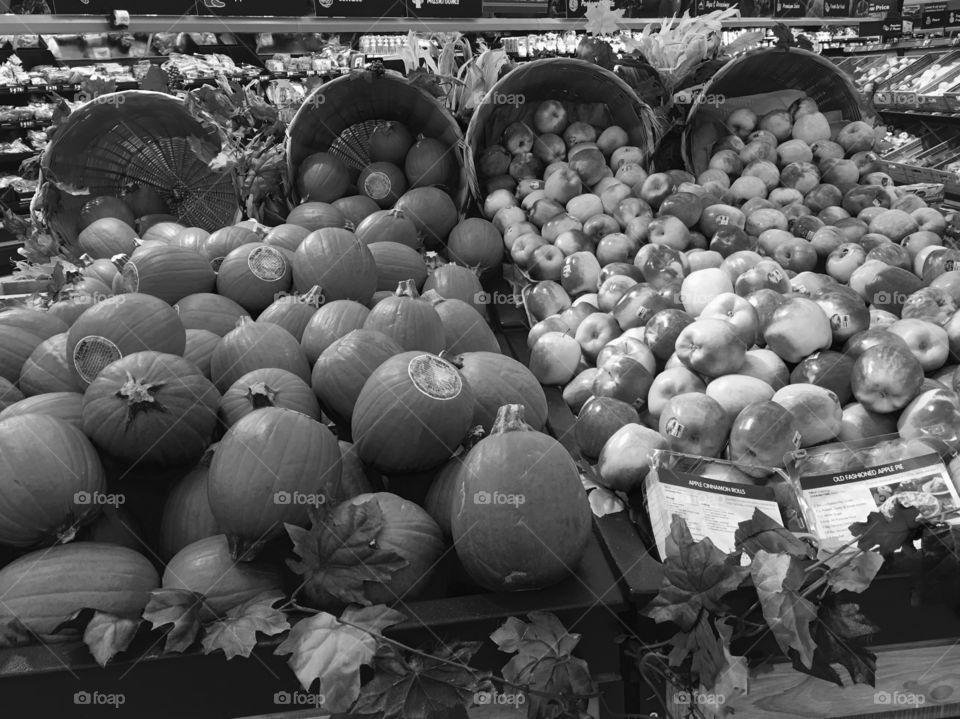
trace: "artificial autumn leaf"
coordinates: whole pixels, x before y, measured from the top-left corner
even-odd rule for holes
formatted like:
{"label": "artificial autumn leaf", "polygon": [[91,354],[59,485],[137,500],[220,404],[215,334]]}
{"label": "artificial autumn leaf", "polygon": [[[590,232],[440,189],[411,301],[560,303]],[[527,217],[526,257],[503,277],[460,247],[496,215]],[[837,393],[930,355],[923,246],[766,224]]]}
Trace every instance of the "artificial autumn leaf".
{"label": "artificial autumn leaf", "polygon": [[857,522],[850,525],[851,534],[859,539],[857,546],[864,551],[876,548],[881,555],[887,555],[893,553],[914,536],[919,525],[919,510],[915,507],[905,507],[897,502],[889,518],[878,512],[871,512],[865,522]]}
{"label": "artificial autumn leaf", "polygon": [[794,668],[843,687],[844,682],[833,665],[839,664],[846,668],[852,681],[856,683],[875,685],[876,655],[861,645],[880,629],[865,617],[856,603],[841,602],[831,593],[820,604],[815,625],[814,636],[817,646],[811,667],[805,667],[799,662],[796,652],[790,653]]}
{"label": "artificial autumn leaf", "polygon": [[236,656],[249,657],[256,645],[258,633],[273,636],[288,630],[290,626],[285,614],[273,606],[279,601],[285,599],[284,593],[276,591],[267,591],[228,611],[226,617],[206,626],[202,644],[205,653],[209,654],[222,649],[228,660]]}
{"label": "artificial autumn leaf", "polygon": [[169,93],[169,86],[166,73],[156,65],[151,64],[146,74],[140,81],[139,89],[143,91],[151,91]]}
{"label": "artificial autumn leaf", "polygon": [[151,597],[143,613],[143,618],[151,623],[153,630],[172,625],[166,632],[164,650],[170,652],[183,652],[193,644],[201,627],[199,612],[204,602],[204,596],[197,593],[179,589],[159,589],[151,592]]}
{"label": "artificial autumn leaf", "polygon": [[611,35],[620,31],[620,23],[625,13],[625,9],[615,9],[611,0],[599,0],[595,2],[584,2],[587,34],[596,36]]}
{"label": "artificial autumn leaf", "polygon": [[827,582],[832,589],[837,592],[844,590],[859,593],[868,588],[884,562],[883,557],[877,552],[848,548],[841,551],[831,550],[821,546],[818,557],[830,569],[827,573]]}
{"label": "artificial autumn leaf", "polygon": [[515,653],[530,660],[535,660],[548,656],[565,656],[570,654],[580,641],[580,635],[568,632],[556,616],[550,612],[535,611],[528,614],[529,624],[515,617],[510,617],[489,637],[503,653]]}
{"label": "artificial autumn leaf", "polygon": [[667,555],[659,592],[643,613],[658,623],[672,621],[685,631],[692,629],[702,608],[715,612],[724,611],[724,606],[720,600],[727,594],[738,588],[750,571],[749,567],[742,567],[727,561],[727,555],[715,547],[709,537],[695,543],[684,519],[675,514],[671,526],[671,533],[667,543]]}
{"label": "artificial autumn leaf", "polygon": [[0,648],[9,648],[23,646],[36,642],[36,638],[34,634],[19,618],[14,617],[0,623]]}
{"label": "artificial autumn leaf", "polygon": [[758,550],[762,549],[770,553],[784,553],[801,558],[813,558],[814,552],[811,546],[797,538],[793,533],[786,529],[760,510],[756,508],[752,517],[748,520],[739,523],[738,528],[735,533],[736,550],[745,552],[748,556],[753,557]]}
{"label": "artificial autumn leaf", "polygon": [[942,604],[955,609],[960,603],[960,525],[939,525],[924,529],[921,542],[921,570],[919,574],[916,595],[920,602]]}
{"label": "artificial autumn leaf", "polygon": [[817,617],[816,607],[800,595],[804,577],[804,566],[797,558],[784,554],[771,554],[761,549],[752,560],[750,570],[764,617],[782,650],[786,653],[792,648],[797,652],[800,660],[805,667],[811,667],[816,646],[811,635],[810,623]]}
{"label": "artificial autumn leaf", "polygon": [[127,649],[134,638],[142,620],[115,616],[107,613],[96,611],[87,624],[84,632],[83,639],[94,658],[101,667],[105,666],[116,654]]}
{"label": "artificial autumn leaf", "polygon": [[372,663],[377,650],[378,636],[382,629],[405,619],[404,615],[383,605],[358,609],[350,607],[344,611],[340,619],[323,611],[293,625],[289,635],[276,650],[277,655],[291,655],[288,662],[306,692],[316,680],[320,679],[320,691],[325,698],[323,708],[329,712],[347,712],[358,698],[360,691],[360,667]]}
{"label": "artificial autumn leaf", "polygon": [[286,527],[300,561],[288,563],[293,571],[304,576],[310,586],[306,588],[315,594],[330,595],[343,602],[370,605],[364,591],[364,582],[387,582],[394,572],[408,566],[408,561],[391,551],[379,547],[376,542],[383,525],[382,509],[375,498],[362,503],[347,505],[334,516],[321,509],[311,511],[311,527],[307,529],[290,525]]}

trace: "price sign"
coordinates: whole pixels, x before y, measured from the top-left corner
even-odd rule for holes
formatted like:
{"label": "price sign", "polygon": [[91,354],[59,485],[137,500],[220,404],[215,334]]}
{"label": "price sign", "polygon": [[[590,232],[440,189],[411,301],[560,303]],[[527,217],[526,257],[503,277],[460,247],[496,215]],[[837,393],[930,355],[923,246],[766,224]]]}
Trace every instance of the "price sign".
{"label": "price sign", "polygon": [[776,17],[802,17],[804,14],[800,0],[776,0],[774,13]]}
{"label": "price sign", "polygon": [[116,10],[128,10],[131,14],[142,15],[167,15],[172,16],[193,15],[197,14],[197,0],[52,0],[54,14],[102,15],[111,13]]}
{"label": "price sign", "polygon": [[948,23],[950,13],[945,2],[930,3],[923,7],[921,18],[921,27],[925,29],[946,27]]}
{"label": "price sign", "polygon": [[483,12],[482,0],[407,0],[407,16],[421,18],[474,18],[481,17]]}
{"label": "price sign", "polygon": [[313,0],[196,0],[198,14],[205,15],[232,16],[275,16],[282,17],[311,16],[315,14],[315,6]]}
{"label": "price sign", "polygon": [[850,13],[849,0],[824,0],[824,17],[849,17]]}
{"label": "price sign", "polygon": [[899,19],[889,19],[882,22],[881,33],[882,40],[887,40],[900,38],[903,33],[903,22]]}

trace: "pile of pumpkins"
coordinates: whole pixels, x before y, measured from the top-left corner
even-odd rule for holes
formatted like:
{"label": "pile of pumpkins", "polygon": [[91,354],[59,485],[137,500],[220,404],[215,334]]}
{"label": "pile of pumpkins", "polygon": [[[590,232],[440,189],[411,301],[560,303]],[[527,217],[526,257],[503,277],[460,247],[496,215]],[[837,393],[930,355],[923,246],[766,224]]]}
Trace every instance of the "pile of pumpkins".
{"label": "pile of pumpkins", "polygon": [[[407,562],[387,580],[365,582],[364,594],[373,604],[442,595],[450,583],[496,591],[538,588],[557,583],[577,567],[589,536],[590,512],[573,459],[543,429],[548,411],[542,387],[527,367],[503,355],[488,323],[475,257],[464,257],[477,233],[501,237],[486,220],[456,221],[444,235],[452,262],[430,268],[411,234],[363,230],[401,215],[353,196],[325,206],[323,223],[312,200],[293,211],[286,224],[269,229],[245,223],[209,233],[164,219],[136,228],[113,198],[95,198],[81,212],[79,241],[88,263],[51,303],[0,311],[0,577],[0,624],[16,618],[42,638],[81,607],[138,617],[155,587],[187,589],[206,596],[205,611],[216,617],[267,589],[298,587],[282,559],[294,556],[283,525],[308,526],[310,504],[326,503],[336,517],[351,505],[376,500],[384,519],[376,542]],[[338,600],[320,590],[300,600],[331,609]]]}

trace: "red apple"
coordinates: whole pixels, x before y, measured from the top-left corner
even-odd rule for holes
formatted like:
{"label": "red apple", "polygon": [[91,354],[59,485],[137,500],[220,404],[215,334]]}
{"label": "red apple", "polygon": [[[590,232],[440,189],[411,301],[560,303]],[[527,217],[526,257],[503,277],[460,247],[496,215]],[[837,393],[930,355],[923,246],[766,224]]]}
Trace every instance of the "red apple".
{"label": "red apple", "polygon": [[598,354],[607,343],[621,334],[620,327],[612,316],[604,312],[597,312],[589,315],[581,322],[575,333],[575,338],[580,345],[584,356],[591,362],[595,362]]}
{"label": "red apple", "polygon": [[649,319],[644,328],[644,341],[659,361],[666,361],[675,350],[676,340],[683,329],[694,321],[693,317],[683,310],[675,309],[665,309],[656,313]]}
{"label": "red apple", "polygon": [[668,215],[673,216],[681,220],[688,228],[692,228],[699,220],[703,210],[700,199],[697,195],[686,192],[677,192],[665,198],[658,209],[661,216]]}
{"label": "red apple", "polygon": [[855,270],[866,261],[866,253],[861,245],[851,242],[845,242],[830,253],[826,262],[826,271],[829,276],[842,283],[847,283]]}
{"label": "red apple", "polygon": [[820,173],[816,166],[808,162],[794,162],[785,166],[781,172],[781,184],[785,187],[796,189],[805,195],[816,187],[820,182]]}
{"label": "red apple", "polygon": [[649,244],[641,247],[634,260],[634,264],[640,268],[645,280],[655,287],[661,287],[676,279],[681,279],[687,275],[689,267],[685,256],[670,246],[661,244]]}
{"label": "red apple", "polygon": [[671,450],[707,457],[717,457],[727,441],[731,422],[722,406],[704,393],[683,393],[670,399],[660,415],[659,430]]}
{"label": "red apple", "polygon": [[670,307],[670,303],[651,286],[647,284],[637,284],[624,294],[611,312],[623,330],[631,328],[644,326],[653,315],[662,310]]}
{"label": "red apple", "polygon": [[820,292],[813,298],[829,320],[832,333],[833,344],[840,346],[856,334],[869,328],[870,317],[868,309],[861,298],[846,287],[838,286],[837,288],[829,289]]}
{"label": "red apple", "polygon": [[813,354],[801,361],[794,369],[790,376],[791,384],[807,383],[824,387],[834,392],[838,397],[841,403],[849,402],[852,393],[851,384],[851,375],[854,365],[854,360],[848,356],[836,351],[821,351]]}
{"label": "red apple", "polygon": [[918,392],[923,381],[923,369],[919,361],[908,349],[892,344],[881,344],[865,350],[855,361],[851,377],[851,385],[853,393],[857,400],[865,409],[878,413],[890,413],[904,408]]}
{"label": "red apple", "polygon": [[667,444],[663,437],[655,430],[638,424],[626,424],[609,438],[602,449],[597,466],[600,484],[612,490],[630,493],[640,491],[650,470],[654,450],[667,449]]}
{"label": "red apple", "polygon": [[718,377],[722,375],[734,373],[743,365],[747,348],[730,322],[718,319],[698,319],[683,329],[677,338],[675,350],[678,357],[683,364],[694,371],[710,377]]}
{"label": "red apple", "polygon": [[634,278],[622,275],[614,275],[603,281],[598,291],[598,308],[604,312],[610,312],[616,304],[630,288],[637,284]]}
{"label": "red apple", "polygon": [[830,321],[818,304],[812,300],[801,297],[793,297],[788,299],[775,310],[764,332],[764,338],[767,346],[787,362],[796,363],[816,351],[828,348],[832,342],[832,333]]}
{"label": "red apple", "polygon": [[508,125],[503,134],[503,144],[512,155],[531,152],[535,137],[534,131],[525,123],[518,121]]}
{"label": "red apple", "polygon": [[748,348],[755,344],[757,337],[759,325],[759,319],[756,309],[746,299],[733,293],[724,293],[713,298],[701,311],[699,315],[699,319],[708,319],[712,318],[723,319],[732,325],[744,346]]}
{"label": "red apple", "polygon": [[589,458],[596,459],[609,438],[625,425],[639,423],[640,419],[636,409],[627,403],[612,397],[595,397],[587,401],[579,411],[574,429],[574,438],[581,452]]}
{"label": "red apple", "polygon": [[903,247],[892,242],[882,243],[869,250],[866,256],[865,260],[878,260],[889,266],[901,268],[905,270],[912,271],[912,259],[908,251]]}
{"label": "red apple", "polygon": [[727,204],[715,204],[707,207],[703,210],[699,224],[700,231],[707,237],[712,237],[722,227],[730,225],[744,228],[746,223],[746,216],[738,209]]}
{"label": "red apple", "polygon": [[952,297],[946,290],[933,287],[926,287],[918,290],[908,297],[902,308],[901,317],[905,319],[918,319],[927,321],[940,326],[944,326],[957,310],[957,306]]}
{"label": "red apple", "polygon": [[580,346],[576,339],[568,334],[557,332],[547,332],[540,337],[532,348],[529,368],[540,383],[544,385],[565,385],[577,374],[582,358],[582,354]]}
{"label": "red apple", "polygon": [[533,325],[529,331],[527,337],[527,345],[530,349],[542,335],[548,332],[558,332],[572,334],[572,331],[558,313],[547,317]]}
{"label": "red apple", "polygon": [[801,436],[800,446],[805,448],[836,438],[841,426],[842,407],[837,395],[828,389],[812,384],[798,383],[786,385],[775,393],[773,400],[791,412],[797,422]]}
{"label": "red apple", "polygon": [[744,407],[733,422],[730,432],[729,443],[730,457],[740,470],[753,477],[763,477],[769,473],[769,468],[780,468],[784,466],[785,455],[798,448],[794,440],[800,436],[798,423],[792,414],[779,404],[770,400],[753,402]]}
{"label": "red apple", "polygon": [[897,417],[896,413],[884,414],[871,411],[858,402],[848,404],[844,407],[841,422],[841,428],[837,439],[843,442],[853,442],[869,438],[891,434],[897,432],[896,421]]}
{"label": "red apple", "polygon": [[673,185],[670,177],[665,173],[658,172],[650,175],[645,179],[640,189],[639,196],[652,208],[659,208],[660,204],[673,192]]}
{"label": "red apple", "polygon": [[568,121],[567,111],[562,102],[552,99],[543,101],[538,105],[534,113],[534,125],[538,133],[553,133],[558,135],[566,129]]}
{"label": "red apple", "polygon": [[800,272],[813,270],[817,263],[818,257],[816,250],[809,241],[798,238],[781,243],[774,250],[771,256],[785,269]]}
{"label": "red apple", "polygon": [[705,393],[706,386],[702,379],[695,373],[683,366],[678,366],[665,369],[655,377],[648,394],[648,410],[652,417],[658,420],[670,399],[677,395],[689,392]]}
{"label": "red apple", "polygon": [[633,278],[635,282],[643,282],[644,278],[640,268],[631,263],[623,262],[613,262],[602,267],[600,279],[602,283],[614,275],[620,275]]}
{"label": "red apple", "polygon": [[787,384],[789,380],[789,371],[782,359],[771,350],[758,348],[750,350],[746,353],[744,363],[736,373],[760,378],[776,390],[778,390]]}
{"label": "red apple", "polygon": [[532,279],[538,281],[546,280],[559,281],[562,276],[562,270],[565,257],[561,250],[551,245],[543,245],[533,250],[527,272]]}
{"label": "red apple", "polygon": [[942,441],[954,452],[960,451],[960,396],[952,390],[935,389],[919,394],[902,412],[897,423],[899,435],[905,439],[929,438]]}
{"label": "red apple", "polygon": [[713,236],[710,241],[709,248],[723,256],[726,257],[735,252],[743,250],[755,250],[757,247],[757,242],[743,229],[734,225],[728,225],[719,229]]}
{"label": "red apple", "polygon": [[706,394],[717,401],[724,409],[731,421],[735,420],[741,411],[750,403],[770,400],[774,394],[773,388],[763,380],[748,375],[730,374],[711,380],[707,386]]}
{"label": "red apple", "polygon": [[560,317],[568,327],[570,334],[574,335],[583,321],[591,315],[599,312],[598,308],[587,303],[583,303],[577,304],[575,303],[560,313]]}
{"label": "red apple", "polygon": [[568,125],[561,134],[569,148],[581,143],[593,143],[597,138],[597,131],[593,126],[585,122],[577,121]]}
{"label": "red apple", "polygon": [[887,331],[901,337],[906,343],[915,357],[919,360],[924,372],[930,372],[938,369],[945,364],[949,356],[949,336],[944,328],[934,323],[918,319],[901,319],[888,326]]}
{"label": "red apple", "polygon": [[609,234],[620,231],[621,228],[619,222],[613,217],[603,213],[599,213],[588,218],[583,223],[582,231],[589,236],[595,241],[599,241],[603,237]]}
{"label": "red apple", "polygon": [[640,247],[640,243],[624,233],[614,232],[601,239],[596,248],[597,258],[602,266],[617,262],[626,263],[633,261]]}
{"label": "red apple", "polygon": [[578,414],[586,402],[593,396],[593,392],[592,388],[593,380],[598,371],[596,368],[587,368],[575,376],[571,382],[564,387],[562,394],[563,399],[573,414]]}
{"label": "red apple", "polygon": [[543,281],[524,288],[523,299],[527,311],[538,323],[551,315],[558,314],[572,305],[571,300],[561,285],[554,281]]}
{"label": "red apple", "polygon": [[628,403],[639,411],[645,409],[649,390],[653,380],[653,376],[643,364],[629,355],[619,355],[611,358],[598,367],[599,371],[594,380],[593,390],[596,397],[612,397]]}
{"label": "red apple", "polygon": [[641,330],[632,328],[607,343],[597,355],[596,361],[597,367],[602,367],[614,358],[623,355],[631,357],[641,363],[651,375],[655,374],[657,369],[657,361],[651,350],[643,341],[642,334],[638,337],[635,333]]}
{"label": "red apple", "polygon": [[[565,257],[562,262],[561,273],[561,285],[570,297],[575,297],[587,293],[593,293],[598,291],[601,267],[597,258],[592,252],[580,251]],[[531,268],[531,277],[533,272],[535,268]]]}
{"label": "red apple", "polygon": [[790,281],[777,263],[773,262],[762,261],[740,274],[734,284],[735,294],[746,297],[759,290],[771,290],[780,295],[790,290]]}

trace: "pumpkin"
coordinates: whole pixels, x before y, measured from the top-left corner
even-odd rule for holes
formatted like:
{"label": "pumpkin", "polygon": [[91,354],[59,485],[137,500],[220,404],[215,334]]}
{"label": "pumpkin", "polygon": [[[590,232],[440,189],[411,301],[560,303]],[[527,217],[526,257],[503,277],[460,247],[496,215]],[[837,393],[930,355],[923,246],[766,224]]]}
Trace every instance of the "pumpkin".
{"label": "pumpkin", "polygon": [[200,329],[209,331],[219,336],[223,336],[234,329],[241,318],[250,318],[249,313],[233,300],[213,293],[198,293],[181,298],[174,306],[185,329]]}
{"label": "pumpkin", "polygon": [[259,236],[249,228],[238,225],[218,229],[210,235],[201,247],[201,253],[208,261],[214,270],[218,270],[225,257],[234,250],[244,245],[261,242]]}
{"label": "pumpkin", "polygon": [[24,399],[22,392],[11,382],[0,376],[0,411]]}
{"label": "pumpkin", "polygon": [[424,137],[415,142],[406,155],[403,169],[412,188],[449,185],[456,168],[455,150],[447,146],[439,140]]}
{"label": "pumpkin", "polygon": [[65,632],[54,632],[81,610],[90,609],[116,616],[138,621],[150,598],[150,593],[159,586],[159,577],[151,562],[141,553],[118,545],[93,542],[75,542],[31,552],[17,559],[0,570],[0,626],[12,619],[18,620],[45,642],[68,641],[77,637],[78,629],[70,628]]}
{"label": "pumpkin", "polygon": [[328,506],[335,506],[358,495],[377,491],[383,487],[383,476],[365,466],[360,459],[355,447],[352,443],[340,440],[338,444],[341,452],[342,466],[340,481],[337,485],[329,487]]}
{"label": "pumpkin", "polygon": [[344,196],[350,185],[350,170],[341,160],[330,153],[324,152],[317,152],[304,159],[297,174],[297,185],[301,196],[308,201],[332,202]]}
{"label": "pumpkin", "polygon": [[19,379],[19,386],[25,395],[29,396],[53,392],[68,392],[83,391],[66,355],[67,333],[63,332],[46,339],[37,346],[22,366]]}
{"label": "pumpkin", "polygon": [[451,230],[447,240],[447,248],[450,258],[461,265],[483,271],[498,267],[503,260],[504,244],[502,235],[492,223],[482,218],[467,218],[460,222]]}
{"label": "pumpkin", "polygon": [[447,358],[456,366],[473,391],[476,401],[471,426],[483,426],[485,431],[490,431],[501,406],[511,403],[523,404],[525,421],[536,430],[543,430],[547,423],[548,407],[546,396],[542,386],[526,365],[499,352],[474,351]]}
{"label": "pumpkin", "polygon": [[122,506],[106,505],[96,520],[85,528],[82,533],[82,540],[86,542],[95,542],[111,544],[127,548],[144,554],[149,548],[141,536],[136,518]]}
{"label": "pumpkin", "polygon": [[264,238],[263,242],[269,245],[282,248],[293,252],[311,231],[304,227],[293,224],[282,224],[271,229]]}
{"label": "pumpkin", "polygon": [[61,320],[68,326],[72,325],[81,314],[93,304],[88,298],[81,296],[68,296],[59,299],[48,307],[47,312],[50,316],[56,317]]}
{"label": "pumpkin", "polygon": [[368,245],[383,242],[393,242],[405,245],[415,250],[419,250],[423,244],[416,225],[402,210],[396,209],[378,210],[367,217],[356,227],[356,235],[361,242]]}
{"label": "pumpkin", "polygon": [[169,242],[170,245],[191,251],[198,254],[204,255],[204,246],[208,242],[210,235],[209,231],[196,227],[187,227]]}
{"label": "pumpkin", "polygon": [[292,270],[282,250],[263,243],[258,242],[243,245],[231,251],[224,259],[216,276],[216,287],[218,293],[233,300],[249,312],[258,313],[270,305],[281,293],[285,293],[290,289]]}
{"label": "pumpkin", "polygon": [[424,471],[438,466],[450,458],[467,433],[474,410],[475,399],[472,391],[452,364],[435,355],[421,352],[406,352],[388,359],[375,370],[362,388],[354,408],[351,425],[353,438],[363,462],[386,474],[407,474]]}
{"label": "pumpkin", "polygon": [[399,282],[408,279],[412,279],[417,289],[421,288],[426,280],[428,272],[426,264],[422,255],[414,249],[396,242],[380,242],[367,245],[374,258],[377,270],[377,291],[395,290]]}
{"label": "pumpkin", "polygon": [[315,286],[303,295],[287,295],[279,297],[258,315],[257,321],[275,324],[290,332],[297,340],[301,342],[305,330],[312,318],[324,301],[322,290]]}
{"label": "pumpkin", "polygon": [[441,189],[434,187],[416,187],[407,191],[396,203],[395,208],[401,211],[412,220],[427,247],[434,248],[441,246],[446,240],[450,232],[459,220],[459,211],[450,196]]}
{"label": "pumpkin", "polygon": [[485,314],[487,297],[476,273],[470,269],[450,263],[441,265],[433,270],[424,284],[424,292],[432,290],[447,299],[458,299],[473,305],[480,313]]}
{"label": "pumpkin", "polygon": [[338,208],[331,204],[323,202],[306,202],[292,209],[287,218],[287,223],[302,227],[312,232],[327,228],[338,228],[342,229],[346,227],[347,220],[345,216]]}
{"label": "pumpkin", "polygon": [[124,192],[122,196],[123,201],[131,210],[136,218],[140,218],[148,215],[168,213],[170,209],[162,194],[154,187],[147,185],[137,185],[128,191]]}
{"label": "pumpkin", "polygon": [[420,350],[437,354],[445,349],[445,334],[442,320],[431,304],[420,297],[412,279],[400,282],[394,296],[381,301],[374,306],[364,323],[364,328],[379,331],[394,339],[401,348],[406,351]]}
{"label": "pumpkin", "polygon": [[579,565],[591,533],[592,513],[575,463],[568,451],[554,438],[534,430],[523,421],[523,405],[505,405],[499,412],[491,433],[476,444],[465,457],[458,479],[461,483],[451,522],[453,544],[467,573],[477,584],[491,591],[542,589],[557,583],[569,575]]}
{"label": "pumpkin", "polygon": [[423,298],[431,303],[441,319],[445,334],[445,345],[448,353],[455,354],[480,351],[499,352],[500,346],[494,333],[482,315],[471,305],[458,299],[445,299],[431,289]]}
{"label": "pumpkin", "polygon": [[167,496],[163,507],[159,542],[160,556],[166,562],[183,548],[196,541],[222,533],[210,509],[207,491],[209,465],[213,452],[209,450],[196,467],[174,485]]}
{"label": "pumpkin", "polygon": [[415,139],[405,125],[395,121],[384,121],[376,124],[370,135],[368,153],[372,162],[387,162],[399,165],[403,163]]}
{"label": "pumpkin", "polygon": [[28,414],[38,414],[52,416],[81,428],[81,410],[84,396],[79,392],[62,391],[37,394],[14,403],[0,411],[0,421]]}
{"label": "pumpkin", "polygon": [[193,364],[181,357],[155,352],[139,352],[128,355],[106,367],[90,385],[84,394],[82,418],[84,431],[99,449],[122,460],[175,465],[196,461],[207,447],[216,425],[216,414],[220,397],[213,385]]}
{"label": "pumpkin", "polygon": [[463,461],[467,453],[484,435],[484,429],[476,426],[467,436],[459,452],[440,468],[433,478],[422,504],[424,508],[437,523],[447,540],[452,536],[451,520],[455,504],[459,499],[460,484],[458,475],[463,465]]}
{"label": "pumpkin", "polygon": [[218,524],[230,540],[232,553],[236,559],[249,552],[253,555],[266,541],[284,533],[284,524],[303,526],[309,523],[309,508],[323,503],[330,487],[340,483],[341,457],[337,439],[325,425],[299,412],[278,407],[264,407],[247,414],[230,427],[219,444],[212,460],[208,480],[208,496],[211,509]]}
{"label": "pumpkin", "polygon": [[362,328],[370,310],[362,304],[352,300],[337,300],[323,305],[312,316],[303,333],[301,343],[309,361],[312,366],[322,353],[337,340],[353,330]]}
{"label": "pumpkin", "polygon": [[364,219],[373,213],[379,211],[379,205],[370,198],[364,195],[353,195],[341,198],[332,203],[334,207],[342,213],[345,219],[344,227],[351,229],[358,227]]}
{"label": "pumpkin", "polygon": [[236,328],[225,335],[215,349],[211,358],[211,376],[219,391],[224,392],[243,375],[255,369],[272,368],[286,369],[308,383],[310,379],[310,368],[303,350],[295,338],[282,328],[271,323],[257,323],[243,317]]}
{"label": "pumpkin", "polygon": [[137,220],[137,226],[143,243],[158,242],[169,245],[186,227],[178,222],[174,217],[167,215],[151,215],[153,216],[142,217]]}
{"label": "pumpkin", "polygon": [[219,413],[222,422],[226,427],[230,427],[254,410],[266,407],[279,407],[293,410],[319,421],[321,414],[317,399],[309,385],[295,375],[285,370],[273,368],[262,368],[247,373],[237,380],[220,398]]}
{"label": "pumpkin", "polygon": [[399,198],[407,189],[408,183],[403,171],[397,165],[386,162],[373,162],[365,167],[359,174],[357,185],[361,193],[375,201],[380,208],[391,208]]}
{"label": "pumpkin", "polygon": [[100,282],[106,287],[111,288],[113,282],[119,271],[116,265],[110,259],[98,259],[83,269],[83,275]]}
{"label": "pumpkin", "polygon": [[20,308],[0,311],[0,377],[12,382],[17,382],[24,366],[38,346],[45,340],[52,336],[66,331],[67,325],[59,317],[35,310]]}
{"label": "pumpkin", "polygon": [[213,288],[218,278],[204,258],[192,251],[177,247],[167,245],[138,248],[123,267],[121,271],[124,292],[137,292],[157,297],[172,305],[184,297],[192,294],[210,292]]}
{"label": "pumpkin", "polygon": [[[430,516],[415,503],[388,492],[378,492],[370,494],[362,494],[346,501],[333,509],[329,522],[334,526],[353,523],[352,516],[361,508],[371,505],[378,506],[382,522],[380,529],[372,540],[377,547],[400,557],[408,563],[390,574],[388,579],[375,581],[372,574],[370,580],[362,582],[362,594],[371,604],[391,604],[416,599],[426,588],[445,550],[441,530]],[[329,594],[324,587],[324,573],[320,577],[320,581],[315,582],[309,569],[305,577],[304,598],[308,605],[319,608],[331,608],[340,604],[342,600]],[[356,565],[362,565],[362,559],[355,557]],[[344,561],[350,561],[351,557],[347,556]]]}
{"label": "pumpkin", "polygon": [[185,590],[203,595],[205,600],[199,612],[201,622],[209,622],[223,616],[232,609],[265,592],[282,590],[283,582],[280,572],[272,565],[247,561],[237,561],[231,556],[226,535],[220,534],[198,540],[184,547],[173,556],[168,563],[162,579],[162,588]]}
{"label": "pumpkin", "polygon": [[213,352],[221,338],[217,335],[206,330],[188,329],[186,333],[186,346],[182,356],[194,365],[204,377],[210,379],[210,368]]}
{"label": "pumpkin", "polygon": [[83,204],[79,213],[78,232],[82,231],[94,222],[102,218],[115,218],[121,220],[133,229],[136,217],[127,205],[119,198],[112,196],[98,196]]}
{"label": "pumpkin", "polygon": [[384,300],[395,295],[395,291],[383,290],[378,290],[374,295],[372,299],[370,304],[371,308],[375,306]]}
{"label": "pumpkin", "polygon": [[136,233],[131,225],[122,220],[110,217],[104,217],[93,222],[79,233],[78,240],[80,247],[84,253],[95,259],[107,259],[118,254],[132,254],[137,246],[137,237]]}
{"label": "pumpkin", "polygon": [[[76,281],[69,284],[61,292],[67,296],[82,297],[91,304],[98,302],[114,294],[120,294],[113,290],[113,283],[118,283],[119,271],[113,278],[111,285],[108,285],[96,277],[84,276]],[[121,288],[121,292],[126,291]]]}
{"label": "pumpkin", "polygon": [[105,366],[129,354],[144,351],[153,351],[181,355],[185,349],[186,335],[176,311],[161,299],[146,294],[130,293],[104,300],[90,307],[71,326],[68,333],[66,351],[68,360],[83,386],[89,384]]}
{"label": "pumpkin", "polygon": [[44,340],[68,330],[68,325],[60,319],[45,312],[24,308],[13,308],[0,311],[0,332],[4,332],[9,328],[19,328],[39,337]]}
{"label": "pumpkin", "polygon": [[27,414],[0,421],[0,543],[21,547],[29,547],[42,542],[49,543],[59,539],[69,540],[77,528],[93,519],[101,507],[93,502],[80,503],[76,497],[84,492],[88,498],[107,489],[104,471],[95,449],[78,427],[52,416],[41,414]]}
{"label": "pumpkin", "polygon": [[376,289],[377,277],[376,263],[368,247],[359,241],[351,230],[326,228],[311,233],[296,250],[293,271],[293,285],[298,292],[305,292],[317,284],[321,287],[327,301],[343,299],[352,299],[364,304],[368,303]]}
{"label": "pumpkin", "polygon": [[313,367],[312,378],[313,391],[327,412],[334,415],[344,423],[349,424],[357,399],[367,380],[382,363],[403,351],[395,341],[382,333],[365,329],[359,329],[350,332],[330,345],[319,357]]}

